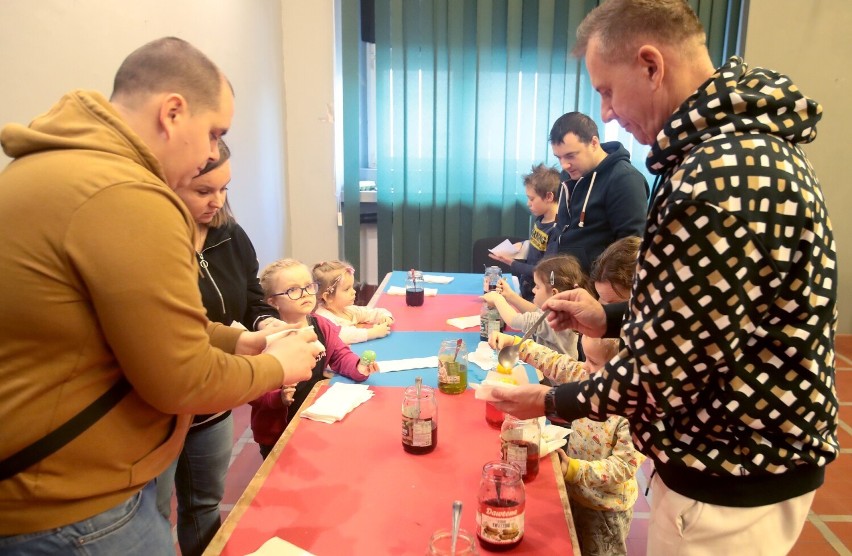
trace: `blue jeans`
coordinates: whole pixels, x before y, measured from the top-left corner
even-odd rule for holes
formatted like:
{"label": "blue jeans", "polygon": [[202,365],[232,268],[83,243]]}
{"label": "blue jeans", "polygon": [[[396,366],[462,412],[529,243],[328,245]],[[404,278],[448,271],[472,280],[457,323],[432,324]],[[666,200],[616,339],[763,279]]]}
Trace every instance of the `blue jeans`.
{"label": "blue jeans", "polygon": [[117,506],[87,519],[65,526],[49,530],[12,536],[0,537],[0,553],[4,556],[72,555],[101,556],[151,556],[174,555],[174,548],[168,522],[157,512],[155,486],[153,480],[139,492]]}
{"label": "blue jeans", "polygon": [[176,489],[177,507],[177,534],[182,556],[200,555],[215,535],[221,523],[219,504],[224,496],[225,482],[233,446],[233,419],[230,415],[222,421],[197,431],[190,430],[186,437],[185,444],[178,458],[157,480],[157,506],[161,514],[168,519],[173,485]]}

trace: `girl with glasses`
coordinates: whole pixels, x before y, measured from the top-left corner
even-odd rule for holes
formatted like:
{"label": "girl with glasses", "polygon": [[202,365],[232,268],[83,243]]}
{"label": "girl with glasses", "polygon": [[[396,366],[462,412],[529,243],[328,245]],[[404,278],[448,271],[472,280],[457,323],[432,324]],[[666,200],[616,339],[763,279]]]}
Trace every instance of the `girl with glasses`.
{"label": "girl with glasses", "polygon": [[360,358],[341,340],[339,327],[322,316],[314,313],[320,288],[305,265],[294,259],[282,259],[265,267],[260,276],[260,283],[268,303],[276,309],[281,320],[292,325],[311,326],[325,349],[313,370],[311,379],[270,392],[252,402],[251,423],[254,439],[259,445],[261,454],[265,459],[288,424],[291,415],[296,413],[315,384],[327,376],[326,371],[334,372],[361,383],[373,372],[379,371],[376,362],[365,365],[360,362]]}
{"label": "girl with glasses", "polygon": [[344,260],[318,263],[313,268],[313,278],[319,285],[319,292],[317,314],[325,317],[341,327],[340,337],[347,345],[387,336],[390,332],[390,327],[393,321],[392,315],[388,310],[381,308],[376,309],[354,305],[356,291],[354,287],[354,268]]}

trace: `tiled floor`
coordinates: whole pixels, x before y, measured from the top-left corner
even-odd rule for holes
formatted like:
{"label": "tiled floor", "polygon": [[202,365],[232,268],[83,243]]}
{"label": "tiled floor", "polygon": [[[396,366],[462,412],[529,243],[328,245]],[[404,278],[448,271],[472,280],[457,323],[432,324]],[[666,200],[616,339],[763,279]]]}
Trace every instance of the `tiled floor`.
{"label": "tiled floor", "polygon": [[[852,335],[842,335],[837,337],[837,391],[841,403],[839,435],[841,447],[841,453],[837,460],[828,466],[825,485],[818,490],[808,521],[790,556],[807,556],[852,555]],[[252,439],[249,423],[250,407],[246,405],[235,410],[235,443],[222,511],[223,519],[231,509],[261,464],[261,457]],[[634,509],[634,518],[628,540],[628,552],[630,556],[645,556],[649,507],[644,493],[651,465],[647,461],[641,468],[639,478],[642,493]]]}

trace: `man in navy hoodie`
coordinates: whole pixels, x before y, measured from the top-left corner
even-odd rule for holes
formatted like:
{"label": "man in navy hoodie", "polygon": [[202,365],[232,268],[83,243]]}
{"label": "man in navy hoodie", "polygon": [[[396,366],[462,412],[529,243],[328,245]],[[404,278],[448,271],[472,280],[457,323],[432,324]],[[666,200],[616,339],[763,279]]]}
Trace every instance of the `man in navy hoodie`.
{"label": "man in navy hoodie", "polygon": [[628,151],[618,142],[600,143],[597,125],[590,117],[578,112],[569,112],[558,118],[550,130],[550,141],[553,153],[558,159],[563,170],[557,217],[557,228],[553,234],[558,252],[575,256],[587,274],[595,260],[612,242],[627,236],[642,236],[646,222],[648,185],[642,174],[631,164]]}

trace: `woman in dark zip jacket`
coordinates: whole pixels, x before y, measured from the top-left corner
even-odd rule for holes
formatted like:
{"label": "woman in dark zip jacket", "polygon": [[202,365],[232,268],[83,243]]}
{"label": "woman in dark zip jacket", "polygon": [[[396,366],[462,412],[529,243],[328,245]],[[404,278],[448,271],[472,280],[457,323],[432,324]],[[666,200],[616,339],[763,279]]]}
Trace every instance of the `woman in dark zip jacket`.
{"label": "woman in dark zip jacket", "polygon": [[[276,310],[265,303],[258,279],[258,264],[255,250],[244,230],[235,222],[227,202],[226,193],[231,176],[230,151],[220,139],[220,158],[206,167],[189,185],[177,188],[176,192],[186,205],[197,225],[195,244],[199,265],[199,284],[203,303],[209,320],[256,330],[279,324]],[[219,505],[222,499],[233,443],[233,422],[230,411],[213,414],[195,416],[180,456],[157,480],[158,508],[165,518],[169,517],[172,485],[176,486],[178,515],[177,522],[178,542],[184,556],[201,555],[221,524]]]}

